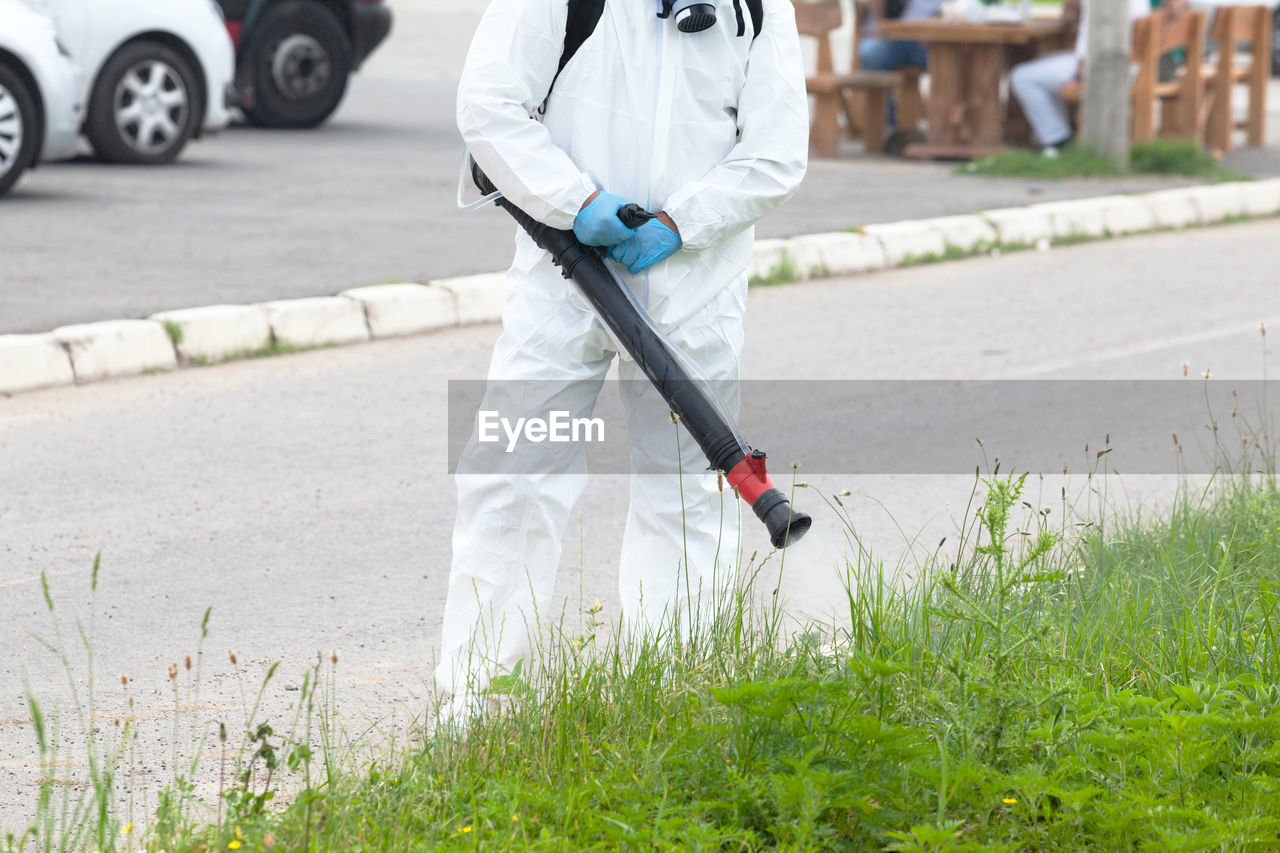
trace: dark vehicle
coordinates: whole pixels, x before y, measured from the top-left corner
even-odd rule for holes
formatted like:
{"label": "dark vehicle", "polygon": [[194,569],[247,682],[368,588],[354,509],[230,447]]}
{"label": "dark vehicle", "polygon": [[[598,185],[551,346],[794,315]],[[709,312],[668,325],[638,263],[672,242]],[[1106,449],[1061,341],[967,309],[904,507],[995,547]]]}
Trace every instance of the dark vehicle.
{"label": "dark vehicle", "polygon": [[390,33],[392,14],[383,0],[217,0],[225,15],[227,28],[236,47],[236,83],[240,108],[251,122],[264,127],[303,128],[318,126],[334,112],[345,93],[348,78]]}

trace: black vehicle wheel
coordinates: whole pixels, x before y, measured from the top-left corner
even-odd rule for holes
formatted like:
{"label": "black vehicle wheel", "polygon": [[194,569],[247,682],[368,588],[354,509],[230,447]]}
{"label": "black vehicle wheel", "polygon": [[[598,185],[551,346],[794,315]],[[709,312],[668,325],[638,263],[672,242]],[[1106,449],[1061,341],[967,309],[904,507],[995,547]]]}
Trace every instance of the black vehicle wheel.
{"label": "black vehicle wheel", "polygon": [[33,95],[24,80],[8,67],[0,63],[0,195],[7,193],[34,159],[38,145],[40,129]]}
{"label": "black vehicle wheel", "polygon": [[194,133],[200,118],[196,106],[200,101],[196,93],[197,78],[187,61],[172,48],[155,41],[138,41],[123,46],[104,64],[91,93],[85,127],[85,133],[99,158],[108,162],[149,165],[169,163],[176,159]]}
{"label": "black vehicle wheel", "polygon": [[285,128],[307,128],[319,125],[333,113],[344,95],[352,63],[352,46],[338,19],[328,6],[313,0],[283,0],[268,8],[250,36],[242,65],[241,88],[244,112],[251,122],[262,126]]}

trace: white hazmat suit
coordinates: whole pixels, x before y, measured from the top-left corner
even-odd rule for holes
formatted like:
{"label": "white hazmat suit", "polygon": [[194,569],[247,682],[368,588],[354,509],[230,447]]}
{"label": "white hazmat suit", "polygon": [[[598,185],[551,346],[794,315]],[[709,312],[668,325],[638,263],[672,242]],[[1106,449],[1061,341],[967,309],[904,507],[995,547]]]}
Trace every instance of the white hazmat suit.
{"label": "white hazmat suit", "polygon": [[[718,24],[699,34],[680,33],[672,20],[657,19],[660,0],[608,0],[595,30],[559,75],[541,120],[532,120],[556,76],[566,30],[567,0],[493,0],[479,26],[465,63],[458,96],[458,125],[474,159],[511,202],[547,226],[569,230],[585,200],[599,188],[672,217],[684,244],[672,257],[635,276],[613,266],[667,336],[714,381],[736,381],[754,224],[795,192],[806,169],[809,112],[791,0],[765,0],[760,35],[738,37],[734,0],[717,0]],[[549,618],[563,532],[586,483],[583,447],[571,444],[554,472],[520,475],[458,474],[458,509],[437,687],[456,698],[475,696],[492,677],[528,655],[539,617]],[[688,475],[634,474],[619,575],[624,619],[629,626],[654,625],[686,596],[708,595],[712,578],[727,579],[736,564],[740,512],[732,492],[721,492],[696,442],[681,428],[680,456]],[[557,407],[589,412],[619,346],[547,255],[519,230],[501,336],[492,357],[488,380],[528,381],[531,389],[557,384]],[[675,469],[676,441],[666,405],[625,355],[618,369],[623,383],[635,470]],[[729,414],[736,417],[737,399],[728,399]]]}

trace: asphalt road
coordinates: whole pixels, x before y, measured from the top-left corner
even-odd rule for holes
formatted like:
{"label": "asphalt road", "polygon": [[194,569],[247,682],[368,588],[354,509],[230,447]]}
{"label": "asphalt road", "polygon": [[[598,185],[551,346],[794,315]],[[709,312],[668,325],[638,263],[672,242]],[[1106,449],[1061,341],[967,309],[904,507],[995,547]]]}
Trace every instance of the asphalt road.
{"label": "asphalt road", "polygon": [[[496,210],[460,215],[454,201],[461,149],[453,121],[455,79],[482,0],[398,0],[396,32],[354,80],[344,104],[330,123],[310,132],[280,132],[237,127],[191,145],[179,163],[162,169],[103,166],[87,159],[46,166],[26,177],[0,208],[0,333],[45,331],[63,323],[140,316],[169,308],[331,294],[348,287],[388,281],[418,281],[500,269],[507,259],[514,227]],[[1148,180],[998,181],[952,176],[952,165],[862,156],[852,147],[837,161],[814,162],[800,193],[759,228],[762,237],[840,230],[862,224],[988,209],[1052,199],[1146,190],[1181,182]],[[1234,154],[1238,167],[1259,174],[1280,174],[1280,150]]]}
{"label": "asphalt road", "polygon": [[[340,651],[336,696],[349,731],[373,724],[380,737],[404,739],[406,721],[423,711],[446,585],[454,490],[445,472],[445,381],[482,375],[497,328],[479,325],[426,336],[0,398],[0,747],[0,828],[18,828],[33,807],[36,745],[23,700],[25,678],[48,709],[63,707],[65,779],[81,771],[65,680],[55,659],[32,638],[53,636],[38,577],[46,571],[81,690],[85,671],[71,616],[89,620],[89,568],[96,551],[104,553],[94,641],[103,724],[126,707],[118,675],[127,672],[141,722],[132,799],[141,814],[171,773],[174,700],[165,669],[196,649],[201,614],[213,606],[200,706],[180,717],[181,732],[212,719],[239,725],[242,689],[251,696],[271,660],[284,661],[263,702],[267,719],[286,719],[304,669],[319,652]],[[1185,360],[1193,372],[1240,378],[1264,375],[1260,321],[1280,329],[1280,297],[1274,287],[1273,223],[1254,223],[893,271],[871,276],[756,290],[751,294],[744,373],[748,378],[1176,378]],[[956,525],[973,482],[970,476],[823,476],[809,478],[823,494],[853,488],[849,504],[858,535],[890,566],[907,571]],[[607,617],[617,613],[614,573],[625,508],[625,478],[594,477],[566,545],[557,597],[574,626],[580,602],[603,601]],[[839,599],[845,558],[857,559],[836,518],[810,489],[799,500],[818,520],[813,535],[765,574],[781,569],[783,593],[796,613],[823,614]],[[1130,509],[1169,497],[1172,477],[1126,477],[1093,484]],[[1051,476],[1029,499],[1056,505],[1059,481]],[[749,522],[747,549],[764,548],[763,533]],[[1073,494],[1088,498],[1083,477],[1066,482]],[[239,679],[226,661],[228,649],[239,654]]]}

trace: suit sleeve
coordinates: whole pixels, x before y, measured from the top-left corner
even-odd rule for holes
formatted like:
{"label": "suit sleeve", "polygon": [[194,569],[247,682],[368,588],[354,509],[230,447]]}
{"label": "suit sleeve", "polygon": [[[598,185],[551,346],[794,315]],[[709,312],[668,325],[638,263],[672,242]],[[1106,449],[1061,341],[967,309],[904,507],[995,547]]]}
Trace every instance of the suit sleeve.
{"label": "suit sleeve", "polygon": [[750,227],[796,192],[807,168],[809,117],[802,62],[793,8],[788,0],[767,1],[762,29],[750,49],[745,84],[738,103],[739,139],[726,158],[700,179],[676,190],[663,207],[677,225],[685,247],[696,250],[711,246]]}
{"label": "suit sleeve", "polygon": [[457,125],[473,157],[497,188],[514,204],[540,222],[559,229],[570,229],[582,204],[596,188],[590,176],[576,167],[567,154],[555,145],[544,125],[530,118],[549,90],[562,54],[567,16],[567,0],[493,0],[484,14],[468,52],[458,91]]}

